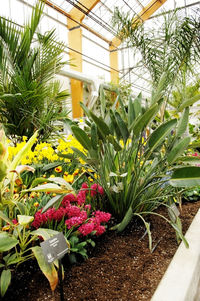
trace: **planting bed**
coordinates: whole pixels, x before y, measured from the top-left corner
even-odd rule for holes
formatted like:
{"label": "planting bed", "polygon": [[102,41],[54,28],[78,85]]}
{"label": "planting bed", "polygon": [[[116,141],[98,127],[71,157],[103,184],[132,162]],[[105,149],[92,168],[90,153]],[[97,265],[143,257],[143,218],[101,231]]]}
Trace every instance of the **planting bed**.
{"label": "planting bed", "polygon": [[[65,300],[82,301],[87,301],[94,300],[101,301],[124,300],[139,301],[144,300],[149,301],[168,266],[177,248],[175,233],[171,226],[167,225],[162,219],[156,216],[149,217],[151,224],[151,229],[153,237],[153,242],[154,252],[150,253],[148,246],[148,237],[144,234],[145,230],[143,224],[134,222],[121,234],[109,231],[97,240],[95,249],[90,251],[89,259],[86,261],[70,267],[65,261],[65,268],[64,291]],[[44,301],[42,300],[56,301],[60,300],[59,295],[59,290],[56,289],[54,297],[51,293],[48,282],[40,271],[35,262],[20,266],[5,297],[5,300],[26,301]],[[181,215],[184,233],[188,228],[200,206],[200,202],[183,204]],[[166,209],[160,209],[159,211],[162,215]]]}

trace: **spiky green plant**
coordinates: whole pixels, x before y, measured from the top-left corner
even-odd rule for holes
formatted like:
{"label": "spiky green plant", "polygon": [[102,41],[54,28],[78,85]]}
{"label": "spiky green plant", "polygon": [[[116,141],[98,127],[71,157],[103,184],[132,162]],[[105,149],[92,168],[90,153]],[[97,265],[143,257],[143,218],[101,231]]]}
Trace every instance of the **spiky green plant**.
{"label": "spiky green plant", "polygon": [[51,30],[43,35],[38,32],[38,28],[42,15],[44,4],[38,2],[32,12],[31,18],[22,28],[18,28],[11,20],[6,20],[0,16],[0,121],[4,126],[7,135],[16,136],[27,136],[29,139],[33,134],[35,130],[39,130],[39,138],[46,140],[55,130],[54,121],[66,117],[66,112],[62,113],[62,102],[68,95],[67,91],[60,91],[60,85],[58,81],[55,81],[55,74],[61,69],[64,64],[63,60],[63,52],[65,45],[57,42],[55,30]]}

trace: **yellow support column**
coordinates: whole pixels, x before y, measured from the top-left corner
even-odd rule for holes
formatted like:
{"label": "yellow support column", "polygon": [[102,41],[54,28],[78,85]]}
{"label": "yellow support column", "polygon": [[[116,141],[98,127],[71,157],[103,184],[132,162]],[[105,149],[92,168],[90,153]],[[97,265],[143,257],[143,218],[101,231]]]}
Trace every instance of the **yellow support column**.
{"label": "yellow support column", "polygon": [[[79,6],[82,7],[85,13],[79,10],[75,7],[70,10],[69,14],[70,18],[68,18],[68,27],[69,31],[68,35],[69,55],[71,62],[74,66],[70,66],[71,69],[77,71],[82,72],[82,31],[80,26],[72,20],[78,21],[76,22],[81,23],[85,16],[85,14],[89,13],[90,11],[100,0],[80,0]],[[83,83],[80,81],[71,78],[71,90],[72,106],[72,110],[73,118],[78,118],[83,116],[83,112],[80,106],[80,102],[83,101]],[[72,18],[73,20],[69,19]]]}
{"label": "yellow support column", "polygon": [[119,78],[118,63],[118,52],[115,47],[111,45],[110,47],[109,45],[110,55],[110,67],[111,67],[110,71],[110,75],[111,81],[112,83],[117,84],[119,82]]}
{"label": "yellow support column", "polygon": [[[69,67],[73,70],[77,71],[82,72],[82,54],[81,56],[82,50],[82,31],[80,27],[81,26],[77,26],[77,23],[73,22],[74,21],[68,19],[68,27],[69,31],[68,35],[69,55],[70,60],[72,65]],[[80,106],[80,101],[83,101],[83,83],[80,81],[73,79],[71,79],[71,90],[72,106],[72,110],[73,118],[78,118],[82,116],[83,114],[82,110]]]}

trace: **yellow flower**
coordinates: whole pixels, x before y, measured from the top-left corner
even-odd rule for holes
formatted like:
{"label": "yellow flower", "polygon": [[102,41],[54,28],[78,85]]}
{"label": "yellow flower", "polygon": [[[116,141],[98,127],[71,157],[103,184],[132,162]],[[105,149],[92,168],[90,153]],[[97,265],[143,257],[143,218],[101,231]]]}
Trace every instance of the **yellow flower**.
{"label": "yellow flower", "polygon": [[54,197],[58,194],[55,193],[53,193],[52,196]]}
{"label": "yellow flower", "polygon": [[54,172],[61,173],[62,171],[62,166],[57,166],[54,170],[56,171]]}
{"label": "yellow flower", "polygon": [[53,174],[49,176],[51,177],[49,178],[54,178],[56,176]]}
{"label": "yellow flower", "polygon": [[45,178],[46,178],[46,177],[45,173],[42,177]]}
{"label": "yellow flower", "polygon": [[36,201],[34,204],[34,208],[35,206],[37,208],[39,205],[38,201],[37,203]]}
{"label": "yellow flower", "polygon": [[25,136],[22,137],[24,143],[25,142],[26,142],[28,138]]}
{"label": "yellow flower", "polygon": [[3,231],[8,231],[10,229],[10,225],[7,225],[3,227],[2,230]]}
{"label": "yellow flower", "polygon": [[95,180],[91,177],[88,177],[88,179],[91,183],[92,182]]}
{"label": "yellow flower", "polygon": [[70,174],[66,176],[64,174],[64,177],[63,177],[65,181],[67,181],[69,183],[73,183],[74,179],[74,175],[70,175]]}
{"label": "yellow flower", "polygon": [[76,169],[73,174],[75,176],[79,173],[79,169]]}

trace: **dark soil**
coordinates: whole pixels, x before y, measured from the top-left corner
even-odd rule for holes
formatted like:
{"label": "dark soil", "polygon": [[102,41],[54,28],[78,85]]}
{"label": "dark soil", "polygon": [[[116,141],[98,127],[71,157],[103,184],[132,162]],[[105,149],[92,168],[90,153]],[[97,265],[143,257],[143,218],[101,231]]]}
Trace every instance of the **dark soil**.
{"label": "dark soil", "polygon": [[[88,301],[92,300],[101,301],[128,301],[139,301],[144,300],[149,301],[168,266],[177,248],[176,236],[174,230],[162,219],[156,216],[151,216],[149,219],[152,231],[154,252],[150,252],[148,246],[148,235],[144,236],[145,230],[143,225],[138,222],[134,222],[121,234],[109,231],[96,241],[96,246],[90,255],[88,260],[72,266],[65,264],[64,295],[64,300],[83,301]],[[53,297],[47,280],[40,271],[35,262],[29,263],[30,264],[19,267],[17,272],[8,291],[5,296],[4,300],[11,301],[56,301],[60,300],[58,287]],[[200,206],[200,202],[194,203],[186,203],[182,205],[181,217],[184,234],[188,228]],[[163,213],[165,209],[160,209],[159,212]]]}

